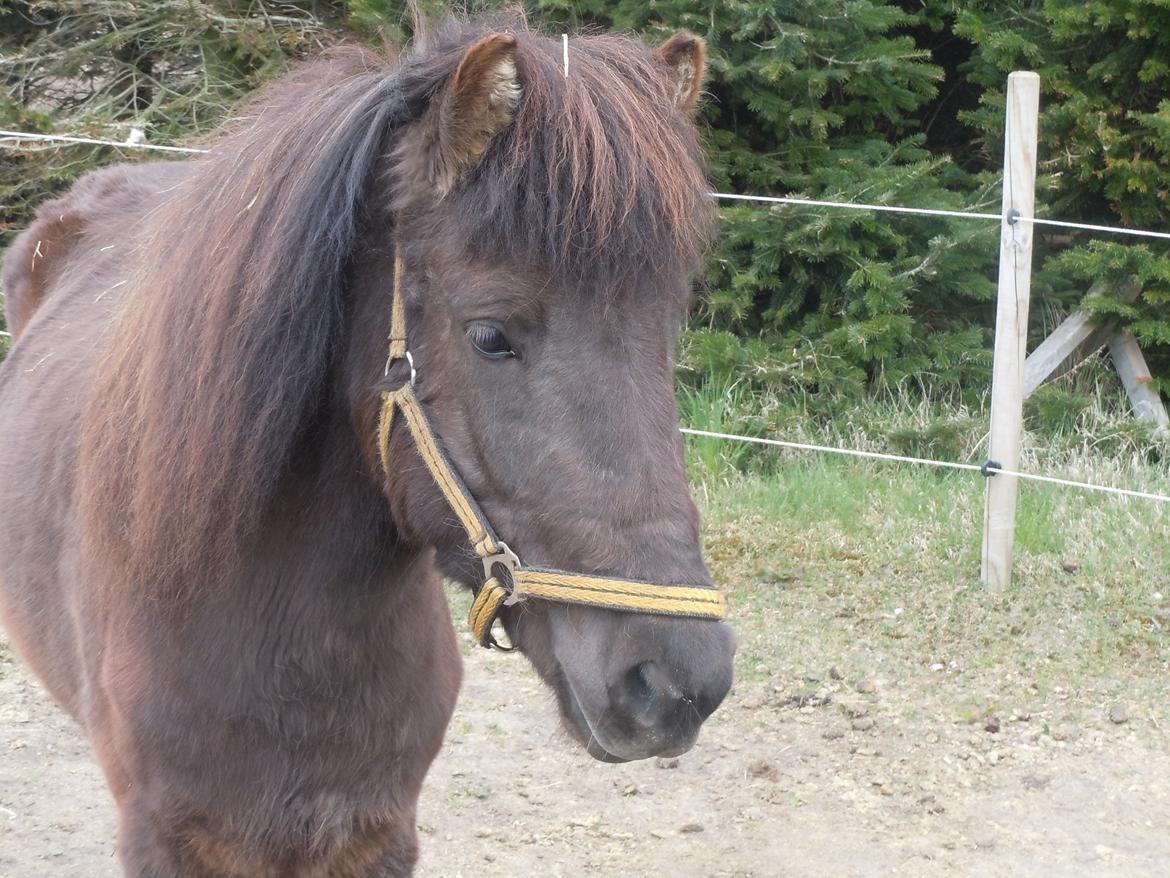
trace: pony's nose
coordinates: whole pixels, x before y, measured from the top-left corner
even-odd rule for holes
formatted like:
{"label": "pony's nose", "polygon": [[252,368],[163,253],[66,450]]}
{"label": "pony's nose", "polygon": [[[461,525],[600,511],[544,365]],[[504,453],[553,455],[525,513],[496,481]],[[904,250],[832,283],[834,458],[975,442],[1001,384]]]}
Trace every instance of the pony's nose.
{"label": "pony's nose", "polygon": [[707,681],[695,680],[694,676],[672,673],[670,669],[657,661],[643,661],[626,671],[611,696],[612,706],[635,725],[661,739],[668,746],[672,741],[683,742],[693,739],[703,721],[719,706],[730,686],[730,676],[719,675]]}

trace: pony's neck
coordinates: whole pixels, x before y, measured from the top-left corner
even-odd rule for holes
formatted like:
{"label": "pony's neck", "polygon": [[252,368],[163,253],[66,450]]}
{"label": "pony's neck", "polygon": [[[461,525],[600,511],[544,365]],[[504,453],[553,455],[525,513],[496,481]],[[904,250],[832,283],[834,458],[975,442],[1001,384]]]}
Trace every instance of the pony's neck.
{"label": "pony's neck", "polygon": [[320,544],[320,551],[333,554],[340,576],[354,576],[351,560],[361,567],[367,557],[384,570],[401,570],[414,566],[429,549],[405,541],[392,518],[376,446],[376,430],[380,399],[378,380],[382,377],[390,315],[393,268],[393,244],[389,235],[371,234],[359,247],[352,262],[345,304],[344,329],[332,355],[327,394],[292,458],[268,523],[273,526],[288,515],[290,505],[299,512],[292,518],[303,519],[306,532],[298,536],[295,524],[289,538]]}
{"label": "pony's neck", "polygon": [[[285,476],[257,534],[258,551],[272,556],[267,560],[285,568],[284,576],[306,580],[306,587],[313,588],[333,582],[351,582],[363,591],[377,587],[381,577],[412,563],[420,550],[403,544],[380,486],[370,476],[364,445],[360,440],[343,396],[332,392],[287,466]],[[302,569],[306,565],[314,571],[306,578]],[[275,544],[275,550],[262,547]]]}

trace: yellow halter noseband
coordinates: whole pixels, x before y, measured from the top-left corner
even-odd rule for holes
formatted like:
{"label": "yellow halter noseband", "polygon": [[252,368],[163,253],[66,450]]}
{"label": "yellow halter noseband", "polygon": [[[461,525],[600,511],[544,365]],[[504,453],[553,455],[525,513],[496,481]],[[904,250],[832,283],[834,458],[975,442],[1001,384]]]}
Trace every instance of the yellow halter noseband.
{"label": "yellow halter noseband", "polygon": [[[475,552],[483,563],[484,581],[473,602],[468,621],[477,642],[484,647],[499,646],[492,635],[492,627],[502,607],[531,598],[624,611],[718,620],[725,617],[725,596],[719,591],[706,588],[657,584],[544,569],[523,567],[511,549],[495,535],[486,517],[445,454],[413,390],[416,376],[414,362],[407,348],[404,292],[404,262],[396,247],[391,331],[386,373],[394,362],[405,358],[410,364],[410,381],[395,391],[383,391],[378,430],[378,449],[384,473],[390,479],[389,440],[396,414],[401,411],[416,447],[432,477],[463,526]],[[509,576],[504,580],[495,575],[496,566],[504,568]]]}

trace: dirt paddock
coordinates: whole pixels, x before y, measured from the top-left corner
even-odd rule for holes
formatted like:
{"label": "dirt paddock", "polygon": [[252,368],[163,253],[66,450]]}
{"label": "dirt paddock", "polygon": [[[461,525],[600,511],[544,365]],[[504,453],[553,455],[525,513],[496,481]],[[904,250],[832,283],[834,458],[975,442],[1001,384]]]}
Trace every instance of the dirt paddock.
{"label": "dirt paddock", "polygon": [[[1170,754],[1159,728],[1136,717],[1125,724],[1102,723],[1053,735],[1040,717],[1010,717],[998,732],[885,707],[881,689],[860,695],[844,681],[827,680],[810,696],[797,697],[768,682],[739,683],[725,707],[710,721],[696,749],[677,761],[611,766],[594,763],[559,732],[549,697],[521,659],[468,648],[466,684],[442,754],[432,769],[419,811],[422,876],[542,875],[849,876],[903,875],[1164,876],[1170,873]],[[113,849],[116,814],[84,739],[0,642],[0,875],[4,878],[103,877],[120,875]]]}

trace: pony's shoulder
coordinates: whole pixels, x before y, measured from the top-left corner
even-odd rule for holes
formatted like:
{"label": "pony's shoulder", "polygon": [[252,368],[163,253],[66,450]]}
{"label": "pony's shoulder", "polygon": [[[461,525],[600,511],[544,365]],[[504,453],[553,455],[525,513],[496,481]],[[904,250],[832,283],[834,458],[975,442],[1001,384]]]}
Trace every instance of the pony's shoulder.
{"label": "pony's shoulder", "polygon": [[64,194],[41,205],[32,224],[18,236],[4,255],[1,280],[6,300],[5,307],[8,329],[17,337],[69,266],[79,244],[90,229],[107,227],[118,235],[124,232],[127,218],[142,214],[164,200],[168,191],[180,182],[189,171],[188,162],[153,162],[118,165],[91,172],[78,179]]}

